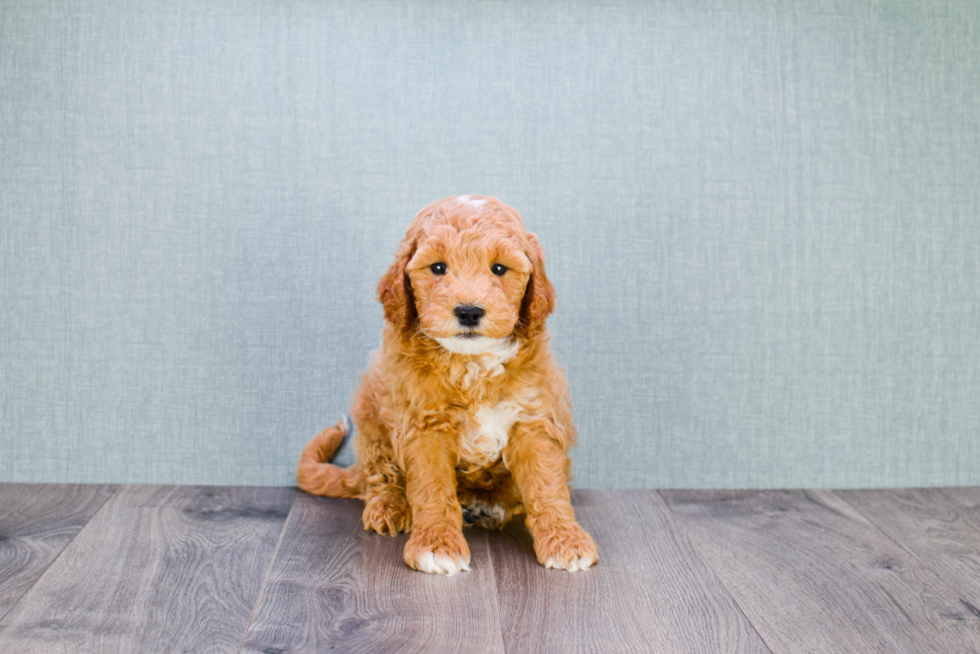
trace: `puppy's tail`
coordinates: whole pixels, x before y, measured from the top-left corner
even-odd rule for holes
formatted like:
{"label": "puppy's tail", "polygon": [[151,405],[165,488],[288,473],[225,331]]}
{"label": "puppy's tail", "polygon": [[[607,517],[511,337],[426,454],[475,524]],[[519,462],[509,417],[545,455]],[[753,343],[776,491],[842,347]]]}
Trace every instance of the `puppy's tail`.
{"label": "puppy's tail", "polygon": [[336,425],[326,429],[309,441],[302,452],[297,468],[297,486],[310,494],[335,497],[359,497],[361,482],[360,470],[356,464],[349,468],[343,468],[329,462],[348,434],[347,419],[343,418]]}

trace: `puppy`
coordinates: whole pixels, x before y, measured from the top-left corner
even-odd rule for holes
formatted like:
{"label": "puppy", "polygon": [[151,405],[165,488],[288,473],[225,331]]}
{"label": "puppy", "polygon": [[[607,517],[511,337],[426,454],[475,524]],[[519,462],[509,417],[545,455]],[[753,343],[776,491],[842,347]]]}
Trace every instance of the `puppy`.
{"label": "puppy", "polygon": [[545,273],[543,252],[536,236],[526,231],[520,213],[492,197],[461,196],[441,200],[422,209],[411,223],[390,269],[378,283],[378,296],[384,308],[385,326],[380,350],[375,352],[352,403],[357,463],[346,469],[327,463],[348,433],[345,420],[317,435],[304,449],[297,470],[298,487],[312,494],[364,499],[363,527],[381,533],[412,532],[404,549],[404,560],[413,570],[450,575],[469,568],[470,552],[462,532],[464,524],[499,530],[515,515],[525,513],[538,562],[547,567],[576,571],[591,567],[599,558],[594,540],[576,522],[569,496],[570,449],[575,436],[566,382],[549,350],[545,320],[553,309],[555,292]]}

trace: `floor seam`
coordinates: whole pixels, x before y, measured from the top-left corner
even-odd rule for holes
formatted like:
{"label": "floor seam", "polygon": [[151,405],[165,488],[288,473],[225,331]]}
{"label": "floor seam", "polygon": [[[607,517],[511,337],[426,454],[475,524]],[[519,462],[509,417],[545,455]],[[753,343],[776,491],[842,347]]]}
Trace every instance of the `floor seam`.
{"label": "floor seam", "polygon": [[490,532],[485,530],[485,543],[493,585],[493,596],[497,614],[498,622],[501,638],[502,650],[506,653],[507,649],[504,631],[504,627],[500,607],[499,589],[497,583],[496,570],[490,540]]}
{"label": "floor seam", "polygon": [[[848,500],[836,490],[830,489],[826,489],[832,494],[847,505],[853,510],[864,518],[875,530],[910,556],[915,560],[925,565],[925,561],[915,552],[901,542],[897,540],[888,533],[874,520],[864,511]],[[931,570],[933,568],[927,566]]]}
{"label": "floor seam", "polygon": [[711,572],[711,573],[728,595],[739,612],[745,619],[747,623],[758,637],[763,645],[771,654],[775,654],[776,650],[768,643],[757,627],[712,565],[710,561],[702,552],[696,541],[687,529],[682,519],[674,510],[669,501],[664,497],[658,488],[652,491],[657,494],[664,503],[674,520],[691,544],[695,551]]}
{"label": "floor seam", "polygon": [[[936,487],[930,490],[935,490],[950,502],[960,507],[965,511],[971,511],[975,509],[965,504],[954,496],[950,495],[949,491],[958,489],[963,487]],[[977,487],[967,487],[968,490],[977,490]]]}
{"label": "floor seam", "polygon": [[300,491],[297,491],[294,495],[275,548],[265,575],[262,582],[259,592],[245,628],[243,634],[238,650],[239,654],[242,652],[245,643],[257,610],[259,606],[284,537],[294,508]]}
{"label": "floor seam", "polygon": [[114,498],[123,485],[102,484],[101,486],[110,490],[107,496],[100,506],[89,518],[82,527],[69,541],[48,565],[44,569],[41,573],[9,608],[0,617],[0,635],[9,626],[4,621],[21,603],[48,572],[51,568],[62,556],[82,533],[104,509],[110,500]]}

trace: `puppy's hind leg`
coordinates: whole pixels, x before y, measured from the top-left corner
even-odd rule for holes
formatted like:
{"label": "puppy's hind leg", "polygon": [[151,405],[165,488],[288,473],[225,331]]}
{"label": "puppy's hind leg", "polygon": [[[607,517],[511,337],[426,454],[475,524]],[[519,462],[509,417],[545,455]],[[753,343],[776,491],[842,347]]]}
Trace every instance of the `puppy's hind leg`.
{"label": "puppy's hind leg", "polygon": [[372,530],[380,534],[386,534],[395,535],[401,532],[407,532],[411,530],[411,512],[404,492],[395,492],[388,490],[383,490],[369,497],[366,502],[362,517],[365,530]]}
{"label": "puppy's hind leg", "polygon": [[394,453],[387,430],[375,420],[371,412],[358,412],[355,406],[355,418],[361,438],[357,444],[358,458],[361,463],[364,476],[364,498],[366,503],[362,515],[364,529],[391,535],[411,530],[412,516],[406,496],[404,473],[396,466]]}
{"label": "puppy's hind leg", "polygon": [[497,488],[491,491],[486,491],[462,488],[458,489],[458,496],[462,509],[463,522],[465,526],[475,526],[489,530],[496,530],[503,529],[513,516],[523,512],[519,495],[512,487]]}

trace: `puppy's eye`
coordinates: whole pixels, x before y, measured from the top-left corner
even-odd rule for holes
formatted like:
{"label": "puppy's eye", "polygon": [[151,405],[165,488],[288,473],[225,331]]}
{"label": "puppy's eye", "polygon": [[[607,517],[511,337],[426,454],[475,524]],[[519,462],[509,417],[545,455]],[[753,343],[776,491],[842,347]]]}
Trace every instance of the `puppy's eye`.
{"label": "puppy's eye", "polygon": [[492,264],[491,271],[492,273],[498,276],[502,276],[509,268],[498,263]]}
{"label": "puppy's eye", "polygon": [[445,263],[441,262],[438,262],[431,265],[430,269],[434,274],[439,275],[444,275],[447,271],[447,267]]}

